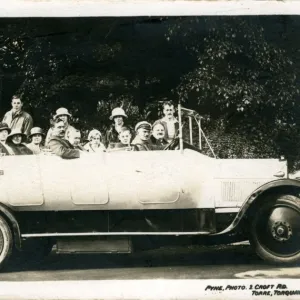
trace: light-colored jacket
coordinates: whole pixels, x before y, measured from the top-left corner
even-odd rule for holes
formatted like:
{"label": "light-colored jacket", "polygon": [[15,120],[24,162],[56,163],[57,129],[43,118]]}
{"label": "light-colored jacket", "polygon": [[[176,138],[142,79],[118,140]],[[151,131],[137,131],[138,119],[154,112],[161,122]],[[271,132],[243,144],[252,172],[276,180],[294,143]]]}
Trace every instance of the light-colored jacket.
{"label": "light-colored jacket", "polygon": [[40,154],[42,152],[43,146],[32,144],[34,143],[30,143],[26,145],[33,153],[34,154]]}
{"label": "light-colored jacket", "polygon": [[98,148],[92,147],[90,142],[88,142],[84,147],[85,150],[91,153],[94,152],[105,152],[106,150],[105,146],[101,143],[100,142],[100,146]]}
{"label": "light-colored jacket", "polygon": [[9,127],[13,130],[14,129],[20,129],[23,134],[29,135],[31,130],[33,126],[33,120],[30,114],[27,113],[23,111],[18,111],[20,112],[15,113],[11,110],[5,114],[2,122],[7,123]]}

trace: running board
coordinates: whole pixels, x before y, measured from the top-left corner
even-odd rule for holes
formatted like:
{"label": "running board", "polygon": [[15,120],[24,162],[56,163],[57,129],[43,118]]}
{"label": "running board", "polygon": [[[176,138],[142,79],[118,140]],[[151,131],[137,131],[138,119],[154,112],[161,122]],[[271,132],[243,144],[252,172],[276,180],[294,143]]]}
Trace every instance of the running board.
{"label": "running board", "polygon": [[81,237],[78,238],[74,237],[61,237],[57,239],[57,244],[56,251],[58,254],[93,253],[132,253],[132,244],[131,239],[124,237],[117,238]]}
{"label": "running board", "polygon": [[41,233],[21,234],[22,239],[23,238],[27,238],[46,237],[57,237],[88,236],[146,236],[144,235],[162,236],[166,235],[167,236],[180,236],[201,235],[208,235],[212,234],[212,232],[206,231],[195,231],[191,232],[95,232],[73,233]]}

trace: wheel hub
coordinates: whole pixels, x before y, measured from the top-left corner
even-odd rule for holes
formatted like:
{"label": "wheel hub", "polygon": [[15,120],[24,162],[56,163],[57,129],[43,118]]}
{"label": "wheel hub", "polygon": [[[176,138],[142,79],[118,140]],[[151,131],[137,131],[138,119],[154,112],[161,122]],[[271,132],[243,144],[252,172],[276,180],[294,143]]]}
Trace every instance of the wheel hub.
{"label": "wheel hub", "polygon": [[284,242],[290,239],[292,235],[292,229],[289,223],[285,221],[275,221],[277,222],[273,223],[271,230],[273,238],[277,240],[277,241]]}

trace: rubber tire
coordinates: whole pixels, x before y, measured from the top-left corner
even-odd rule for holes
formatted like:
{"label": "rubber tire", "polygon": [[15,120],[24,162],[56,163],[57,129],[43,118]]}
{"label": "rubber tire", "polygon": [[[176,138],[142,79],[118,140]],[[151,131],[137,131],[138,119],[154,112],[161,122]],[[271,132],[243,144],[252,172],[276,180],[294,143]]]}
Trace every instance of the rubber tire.
{"label": "rubber tire", "polygon": [[0,216],[0,231],[3,237],[4,243],[3,248],[0,254],[0,268],[3,268],[8,261],[12,253],[13,247],[13,236],[10,228],[8,224],[4,218]]}
{"label": "rubber tire", "polygon": [[[251,224],[250,238],[250,242],[251,246],[255,249],[255,251],[260,258],[272,264],[291,265],[296,264],[300,262],[300,252],[293,256],[289,257],[281,257],[277,256],[270,252],[266,249],[264,247],[259,241],[257,237],[255,228],[260,216],[260,213],[256,213]],[[273,195],[263,200],[263,204],[260,208],[261,212],[265,207],[271,207],[277,204],[289,203],[289,204],[294,206],[300,211],[300,200],[298,197],[290,195]],[[300,239],[299,244],[300,246]],[[299,220],[300,223],[300,217]]]}

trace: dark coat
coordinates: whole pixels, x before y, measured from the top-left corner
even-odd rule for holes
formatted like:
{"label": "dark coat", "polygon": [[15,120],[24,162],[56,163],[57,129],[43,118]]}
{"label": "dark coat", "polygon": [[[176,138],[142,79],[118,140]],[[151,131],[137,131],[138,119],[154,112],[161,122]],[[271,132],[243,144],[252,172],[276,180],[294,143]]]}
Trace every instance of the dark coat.
{"label": "dark coat", "polygon": [[165,139],[159,140],[155,138],[152,135],[151,138],[150,137],[152,144],[153,144],[155,149],[158,150],[163,150],[166,146],[167,145],[169,144]]}
{"label": "dark coat", "polygon": [[10,155],[10,154],[6,147],[5,148],[5,144],[4,146],[0,141],[0,155]]}
{"label": "dark coat", "polygon": [[142,141],[137,135],[132,142],[132,144],[136,147],[138,151],[147,151],[156,150],[154,145],[152,144],[151,140],[146,141]]}
{"label": "dark coat", "polygon": [[121,149],[125,151],[138,151],[138,149],[136,145],[129,144],[129,145],[122,144],[121,142],[117,142],[119,143],[111,144],[109,145],[108,149],[111,150],[121,150]]}
{"label": "dark coat", "polygon": [[[106,131],[104,142],[106,148],[107,147],[111,144],[119,143],[119,137],[118,139],[119,133],[116,131],[114,123],[113,125],[112,123],[111,127]],[[129,128],[130,132],[132,131],[130,127],[125,124],[122,126],[125,127]]]}
{"label": "dark coat", "polygon": [[63,158],[68,159],[79,158],[80,156],[80,150],[74,148],[68,140],[55,136],[51,138],[48,144],[48,145],[53,153]]}
{"label": "dark coat", "polygon": [[15,144],[12,142],[7,142],[7,144],[13,151],[15,155],[33,155],[33,152],[25,145],[21,143],[22,144]]}

